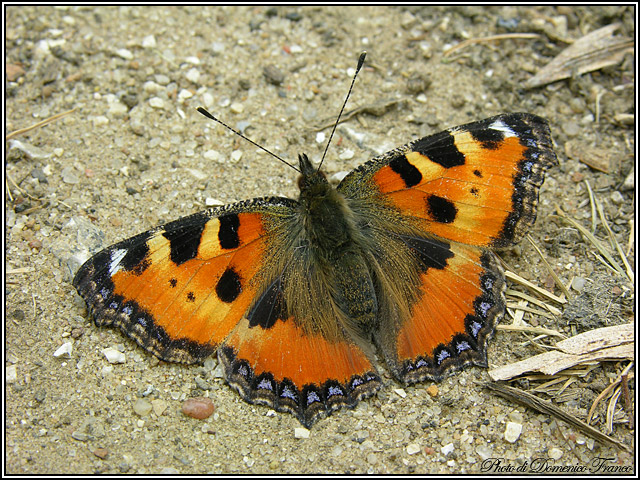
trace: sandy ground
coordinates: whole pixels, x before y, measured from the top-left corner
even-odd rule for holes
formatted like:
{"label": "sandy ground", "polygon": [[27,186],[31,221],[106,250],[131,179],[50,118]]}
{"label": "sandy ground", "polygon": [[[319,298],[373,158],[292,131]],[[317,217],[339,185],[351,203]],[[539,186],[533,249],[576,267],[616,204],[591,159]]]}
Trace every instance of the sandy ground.
{"label": "sandy ground", "polygon": [[[117,331],[94,327],[70,282],[77,252],[99,248],[204,208],[208,201],[231,202],[262,195],[295,195],[295,172],[198,114],[194,108],[202,104],[267,148],[293,160],[300,151],[317,160],[325,146],[311,126],[337,115],[360,50],[368,50],[367,65],[359,77],[350,103],[351,107],[390,101],[392,108],[359,116],[340,126],[324,167],[329,174],[350,170],[375,154],[442,129],[504,112],[527,111],[549,119],[561,165],[548,172],[532,237],[564,284],[580,279],[561,315],[550,318],[527,314],[524,321],[570,335],[601,326],[632,322],[634,289],[596,258],[593,247],[573,227],[553,216],[557,207],[590,229],[591,209],[586,183],[592,188],[620,245],[634,264],[635,246],[629,238],[635,211],[634,185],[622,184],[633,169],[635,130],[616,115],[635,113],[633,57],[599,71],[527,91],[523,83],[576,38],[615,21],[622,22],[621,33],[635,38],[633,7],[414,7],[75,7],[63,8],[10,6],[6,8],[6,133],[74,108],[73,115],[15,138],[23,144],[8,143],[6,197],[5,472],[10,474],[173,473],[479,473],[497,466],[517,468],[539,458],[551,466],[591,465],[601,456],[618,468],[635,469],[634,455],[601,445],[563,423],[492,395],[479,385],[489,379],[486,370],[473,367],[438,384],[434,398],[426,391],[433,383],[402,387],[386,373],[380,395],[316,423],[307,438],[295,438],[296,418],[243,402],[220,378],[216,360],[192,368],[159,362]],[[591,403],[625,365],[610,362],[579,378],[566,389],[558,405],[584,420]],[[560,295],[529,241],[500,254],[519,275]],[[503,365],[543,351],[522,334],[499,331],[489,350],[490,366]],[[215,414],[202,422],[181,414],[183,400],[195,396],[209,396],[215,404]],[[442,52],[466,39],[516,32],[539,33],[536,39],[511,39],[470,45],[446,58]],[[619,399],[612,436],[634,448],[634,435]],[[101,350],[111,347],[125,353],[126,363],[110,365]],[[508,422],[523,426],[515,444],[504,439]],[[597,158],[607,166],[607,173],[590,168],[582,161]],[[72,354],[54,357],[54,351],[70,341]],[[598,221],[594,234],[606,244],[608,235]],[[594,426],[603,431],[604,406]],[[137,407],[152,404],[150,414]]]}

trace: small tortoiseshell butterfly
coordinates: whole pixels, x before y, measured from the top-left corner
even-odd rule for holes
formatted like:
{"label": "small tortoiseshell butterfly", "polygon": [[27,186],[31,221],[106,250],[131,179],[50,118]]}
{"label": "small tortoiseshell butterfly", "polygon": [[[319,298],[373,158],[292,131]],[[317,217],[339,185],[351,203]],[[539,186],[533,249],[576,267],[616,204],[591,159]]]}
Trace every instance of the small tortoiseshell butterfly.
{"label": "small tortoiseshell butterfly", "polygon": [[397,380],[407,383],[439,378],[468,364],[486,365],[486,348],[496,323],[505,310],[505,276],[490,247],[508,247],[519,240],[535,220],[538,192],[546,169],[557,163],[547,121],[529,113],[503,114],[425,137],[379,156],[350,172],[335,189],[303,153],[299,158],[299,199],[265,197],[210,209],[176,220],[108,247],[87,261],[78,271],[73,282],[98,324],[118,326],[146,350],[169,362],[196,363],[217,352],[227,380],[247,401],[294,414],[306,427],[312,425],[318,416],[355,403],[379,390],[383,383],[374,365],[374,344]]}

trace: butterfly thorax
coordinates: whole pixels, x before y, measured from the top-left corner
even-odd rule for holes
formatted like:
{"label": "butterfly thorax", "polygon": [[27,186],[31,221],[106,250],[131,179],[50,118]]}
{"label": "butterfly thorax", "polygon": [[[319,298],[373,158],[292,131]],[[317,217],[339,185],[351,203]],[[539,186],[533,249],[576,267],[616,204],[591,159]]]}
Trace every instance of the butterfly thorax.
{"label": "butterfly thorax", "polygon": [[373,324],[377,311],[377,303],[375,290],[368,264],[363,248],[358,239],[358,230],[354,216],[343,195],[330,185],[325,175],[313,166],[305,155],[300,155],[301,176],[299,180],[301,213],[307,244],[311,254],[325,273],[326,280],[330,285],[334,302],[355,327],[364,328]]}

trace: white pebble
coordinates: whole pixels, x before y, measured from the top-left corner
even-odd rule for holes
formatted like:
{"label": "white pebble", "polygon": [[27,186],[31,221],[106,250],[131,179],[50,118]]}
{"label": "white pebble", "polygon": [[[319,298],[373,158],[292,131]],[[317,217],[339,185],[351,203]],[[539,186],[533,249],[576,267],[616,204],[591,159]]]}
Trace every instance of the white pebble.
{"label": "white pebble", "polygon": [[158,97],[153,97],[149,99],[149,103],[151,107],[155,108],[160,109],[164,108],[164,100]]}
{"label": "white pebble", "polygon": [[349,149],[345,149],[339,156],[339,159],[342,160],[349,160],[353,158],[354,157],[354,153],[353,150]]}
{"label": "white pebble", "polygon": [[611,200],[614,204],[619,205],[623,203],[624,202],[624,198],[622,195],[619,191],[614,191],[611,195]]}
{"label": "white pebble", "polygon": [[428,100],[426,95],[423,93],[419,93],[421,94],[417,95],[416,100],[417,102],[425,104]]}
{"label": "white pebble", "polygon": [[504,436],[505,440],[511,443],[515,443],[518,439],[522,431],[523,426],[521,424],[513,422],[508,422],[506,426]]}
{"label": "white pebble", "polygon": [[205,200],[205,206],[210,207],[216,206],[220,206],[224,205],[224,203],[217,199],[211,197],[207,197]]}
{"label": "white pebble", "polygon": [[230,110],[234,113],[242,113],[244,109],[243,105],[241,103],[237,102],[233,102],[230,106]]}
{"label": "white pebble", "polygon": [[178,101],[181,103],[190,98],[193,97],[193,93],[191,91],[184,89],[182,89],[178,94]]}
{"label": "white pebble", "polygon": [[115,54],[122,58],[126,60],[130,60],[134,58],[132,52],[127,49],[119,49],[115,51]]}
{"label": "white pebble", "polygon": [[187,171],[198,180],[203,180],[207,178],[206,174],[197,169],[191,168],[187,168],[186,171]]}
{"label": "white pebble", "polygon": [[225,46],[223,43],[219,42],[213,42],[211,47],[214,54],[219,54],[225,51]]}
{"label": "white pebble", "polygon": [[10,365],[6,367],[5,372],[5,382],[9,384],[15,383],[17,380],[17,369],[16,365]]}
{"label": "white pebble", "polygon": [[102,354],[103,353],[107,359],[109,363],[113,364],[117,364],[117,363],[121,364],[125,363],[126,359],[125,354],[113,348],[109,347],[102,350]]}
{"label": "white pebble", "polygon": [[202,101],[204,105],[207,109],[209,109],[213,106],[214,99],[212,94],[208,92],[206,92],[202,94]]}
{"label": "white pebble", "polygon": [[115,101],[109,104],[108,114],[109,113],[111,115],[115,117],[121,117],[127,114],[128,110],[128,107],[124,104],[119,101]]}
{"label": "white pebble", "polygon": [[99,115],[100,116],[96,116],[92,117],[92,122],[95,127],[106,125],[109,123],[109,119],[105,116]]}
{"label": "white pebble", "polygon": [[309,438],[310,434],[309,430],[305,428],[299,427],[300,428],[295,428],[294,433],[295,438]]}
{"label": "white pebble", "polygon": [[233,163],[234,163],[238,162],[241,158],[243,154],[244,153],[240,150],[234,150],[231,154],[231,159]]}
{"label": "white pebble", "polygon": [[198,83],[200,76],[200,72],[195,68],[191,68],[193,69],[188,70],[186,74],[186,78],[193,83]]}
{"label": "white pebble", "polygon": [[323,132],[318,132],[316,136],[316,142],[318,143],[322,143],[325,141],[326,137],[325,133]]}
{"label": "white pebble", "polygon": [[57,358],[62,356],[65,355],[70,358],[73,350],[71,342],[66,342],[54,352],[53,356]]}
{"label": "white pebble", "polygon": [[413,455],[421,451],[421,447],[417,444],[416,443],[412,443],[408,445],[407,444],[406,450],[409,455]]}
{"label": "white pebble", "polygon": [[394,392],[399,396],[402,398],[404,398],[406,397],[406,393],[403,389],[399,388],[395,389],[394,388]]}
{"label": "white pebble", "polygon": [[142,47],[145,48],[155,48],[157,44],[154,35],[149,35],[145,37],[144,37],[142,41]]}
{"label": "white pebble", "polygon": [[203,155],[205,159],[213,161],[220,163],[222,163],[223,159],[224,159],[223,155],[219,152],[215,150],[207,150]]}
{"label": "white pebble", "polygon": [[148,93],[154,94],[159,92],[160,91],[164,88],[163,86],[153,81],[146,81],[143,85],[143,90]]}
{"label": "white pebble", "polygon": [[453,443],[450,443],[446,445],[442,447],[441,446],[441,450],[442,454],[446,456],[454,451],[455,448]]}
{"label": "white pebble", "polygon": [[548,449],[548,455],[551,459],[558,460],[562,457],[563,453],[564,452],[560,449],[555,447]]}

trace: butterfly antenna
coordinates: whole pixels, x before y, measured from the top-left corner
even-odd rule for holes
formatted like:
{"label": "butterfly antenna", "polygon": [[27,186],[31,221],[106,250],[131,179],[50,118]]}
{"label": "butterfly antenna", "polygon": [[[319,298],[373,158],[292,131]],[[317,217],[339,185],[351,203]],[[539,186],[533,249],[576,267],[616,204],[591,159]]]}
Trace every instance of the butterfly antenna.
{"label": "butterfly antenna", "polygon": [[349,90],[333,128],[326,146],[320,163],[318,167],[318,172],[321,167],[338,124],[339,124],[341,116],[346,106],[347,102],[349,98],[355,82],[357,76],[364,63],[366,55],[366,51],[363,51],[360,55],[358,61],[357,67],[352,80]]}
{"label": "butterfly antenna", "polygon": [[300,172],[299,168],[298,168],[262,146],[258,144],[233,128],[229,126],[208,112],[205,108],[201,107],[197,107],[197,111],[206,117],[222,125],[234,133],[277,159],[295,170]]}

